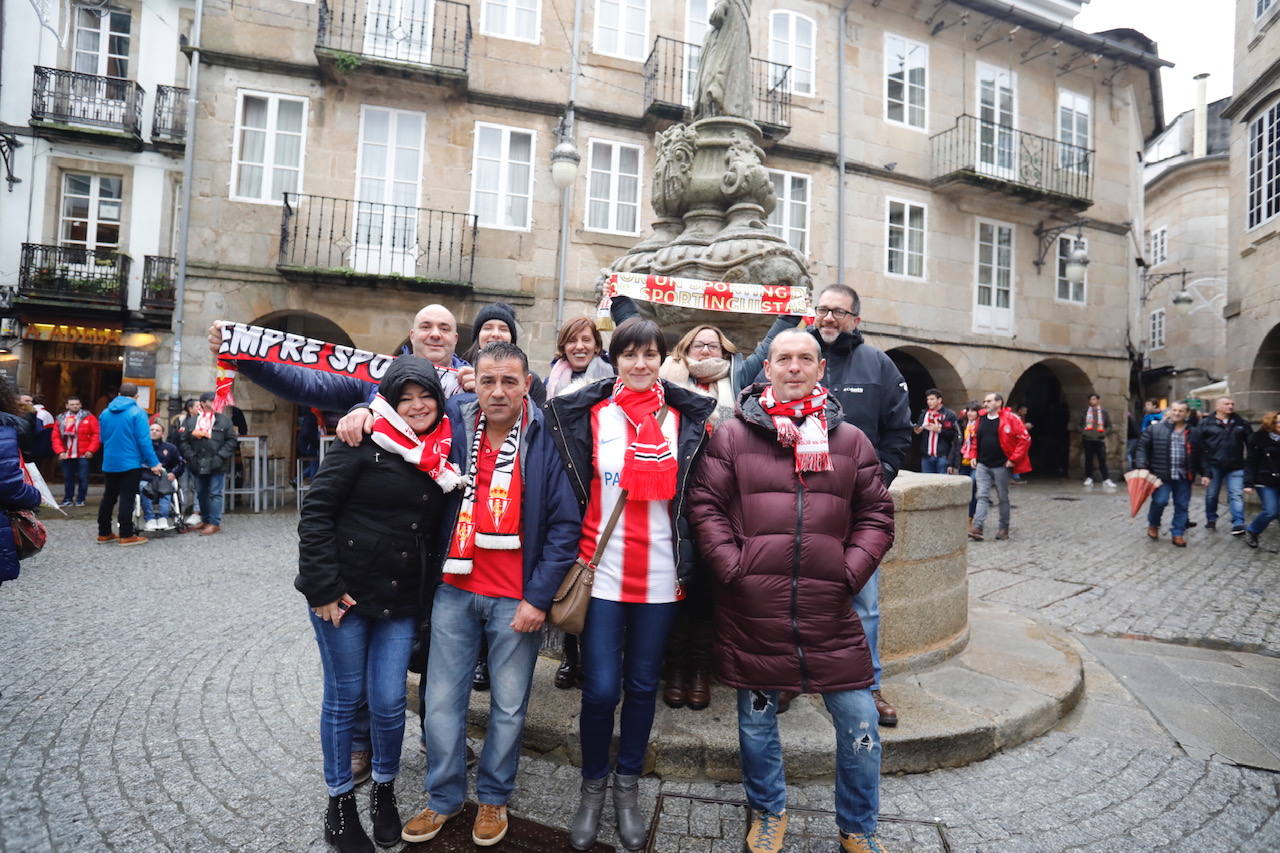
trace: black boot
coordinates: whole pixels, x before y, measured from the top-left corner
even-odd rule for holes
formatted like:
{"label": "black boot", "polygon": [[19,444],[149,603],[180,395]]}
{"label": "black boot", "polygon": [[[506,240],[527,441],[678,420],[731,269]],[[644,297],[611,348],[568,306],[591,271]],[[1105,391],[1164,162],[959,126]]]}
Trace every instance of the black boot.
{"label": "black boot", "polygon": [[556,687],[560,689],[567,689],[577,686],[581,676],[579,658],[579,647],[577,637],[571,634],[565,634],[564,638],[562,662],[556,672],[554,682]]}
{"label": "black boot", "polygon": [[400,842],[403,824],[397,807],[393,781],[382,783],[373,781],[370,793],[370,810],[374,841],[380,846],[385,847],[394,846]]}
{"label": "black boot", "polygon": [[327,812],[324,819],[325,839],[342,853],[374,853],[375,848],[360,822],[354,791],[349,791],[341,795],[330,797]]}
{"label": "black boot", "polygon": [[474,690],[483,692],[489,690],[490,686],[490,680],[489,669],[486,658],[480,658],[476,662],[473,674],[473,680],[472,685]]}

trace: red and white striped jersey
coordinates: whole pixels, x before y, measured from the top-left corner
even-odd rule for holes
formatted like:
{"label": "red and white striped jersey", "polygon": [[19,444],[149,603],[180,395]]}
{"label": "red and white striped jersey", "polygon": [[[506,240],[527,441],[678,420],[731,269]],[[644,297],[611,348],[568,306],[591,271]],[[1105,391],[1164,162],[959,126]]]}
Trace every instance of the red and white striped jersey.
{"label": "red and white striped jersey", "polygon": [[[641,501],[629,500],[603,554],[599,556],[592,592],[593,598],[632,603],[668,603],[677,601],[675,556],[669,501]],[[626,449],[637,436],[621,410],[607,397],[591,409],[594,476],[580,543],[580,556],[585,562],[594,551],[602,526],[609,517],[621,493],[619,485]],[[677,446],[679,414],[670,408],[662,423],[662,430],[672,448]]]}

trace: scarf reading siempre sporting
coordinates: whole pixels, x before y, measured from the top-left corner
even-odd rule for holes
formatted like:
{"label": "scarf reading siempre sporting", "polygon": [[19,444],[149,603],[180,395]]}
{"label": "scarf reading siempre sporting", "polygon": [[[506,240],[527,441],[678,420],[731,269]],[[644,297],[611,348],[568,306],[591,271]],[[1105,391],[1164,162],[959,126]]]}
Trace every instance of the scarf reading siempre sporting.
{"label": "scarf reading siempre sporting", "polygon": [[448,461],[452,440],[452,429],[448,416],[442,413],[432,432],[419,436],[413,431],[390,403],[380,395],[375,395],[369,406],[375,417],[370,438],[382,449],[400,456],[407,462],[430,476],[446,494],[462,483],[462,477],[456,466]]}
{"label": "scarf reading siempre sporting", "polygon": [[480,414],[470,448],[468,472],[464,479],[464,495],[443,572],[449,574],[468,575],[472,571],[474,550],[476,546],[489,550],[517,550],[521,548],[520,530],[521,516],[520,502],[511,496],[511,485],[518,458],[521,430],[528,408],[522,408],[521,416],[512,427],[500,447],[484,504],[485,511],[476,514],[477,495],[476,488],[480,449],[487,426],[487,416]]}
{"label": "scarf reading siempre sporting", "polygon": [[[777,402],[772,386],[767,388],[761,393],[760,402],[765,412],[771,416],[774,422],[779,442],[783,447],[794,447],[797,473],[834,470],[830,460],[827,422],[825,414],[827,390],[819,384],[808,397],[788,402]],[[797,428],[793,418],[805,418]]]}
{"label": "scarf reading siempre sporting", "polygon": [[619,379],[615,384],[612,399],[637,433],[637,437],[627,448],[619,484],[632,500],[670,500],[675,496],[678,465],[655,415],[665,404],[665,392],[660,380],[645,392],[630,390]]}

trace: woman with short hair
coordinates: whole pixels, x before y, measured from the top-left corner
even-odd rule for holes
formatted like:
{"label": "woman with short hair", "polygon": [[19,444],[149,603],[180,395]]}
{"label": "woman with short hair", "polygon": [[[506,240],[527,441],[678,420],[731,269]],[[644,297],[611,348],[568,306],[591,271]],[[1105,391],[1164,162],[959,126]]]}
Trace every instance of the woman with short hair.
{"label": "woman with short hair", "polygon": [[[694,568],[694,545],[685,515],[686,490],[707,438],[707,421],[716,405],[712,399],[658,378],[666,348],[661,329],[651,321],[635,318],[622,323],[612,335],[609,351],[618,379],[602,379],[548,402],[547,413],[555,440],[585,516],[579,558],[597,562],[582,641],[584,667],[580,728],[582,763],[581,798],[569,832],[573,848],[586,851],[595,843],[609,777],[615,708],[622,701],[617,761],[613,776],[614,804],[620,840],[629,851],[643,848],[647,829],[638,805],[638,785],[652,725],[665,645],[675,613]],[[626,500],[616,527],[603,550],[597,545],[608,520],[621,500]]]}

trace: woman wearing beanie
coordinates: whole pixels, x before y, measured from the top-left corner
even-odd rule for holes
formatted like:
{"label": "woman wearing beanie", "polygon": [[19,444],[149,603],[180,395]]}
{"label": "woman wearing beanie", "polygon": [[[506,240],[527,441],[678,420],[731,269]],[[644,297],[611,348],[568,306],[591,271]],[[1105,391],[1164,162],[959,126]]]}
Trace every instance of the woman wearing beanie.
{"label": "woman wearing beanie", "polygon": [[[629,851],[643,848],[647,827],[638,805],[638,785],[653,721],[664,650],[677,605],[693,570],[694,546],[685,516],[685,492],[707,438],[706,422],[716,405],[712,399],[658,379],[666,348],[661,329],[654,322],[632,317],[613,332],[609,351],[618,379],[602,379],[569,394],[551,398],[546,409],[552,432],[584,513],[580,558],[597,563],[581,644],[584,668],[580,722],[582,765],[581,798],[569,832],[574,849],[588,850],[596,841],[609,774],[615,710],[621,699],[618,754],[613,776],[613,796],[620,840]],[[603,548],[598,547],[605,528],[616,514],[616,526]]]}
{"label": "woman wearing beanie", "polygon": [[438,576],[445,536],[441,528],[446,494],[462,482],[457,470],[448,460],[453,432],[444,410],[444,392],[431,362],[414,356],[400,356],[389,367],[370,406],[375,414],[371,432],[357,448],[336,441],[319,468],[301,510],[299,564],[295,587],[306,596],[322,663],[323,687],[320,733],[329,803],[324,822],[326,840],[345,853],[368,853],[375,849],[360,821],[351,768],[352,727],[362,699],[368,703],[372,752],[371,816],[374,840],[384,847],[400,842],[402,827],[393,786],[399,769],[405,720],[405,682],[411,649]]}
{"label": "woman wearing beanie", "polygon": [[[484,306],[478,313],[473,323],[472,344],[463,357],[468,363],[474,365],[480,349],[489,343],[500,341],[518,344],[518,326],[513,309],[505,303],[500,302]],[[546,403],[547,391],[541,378],[535,373],[531,373],[534,381],[529,393],[530,399],[540,407]]]}

